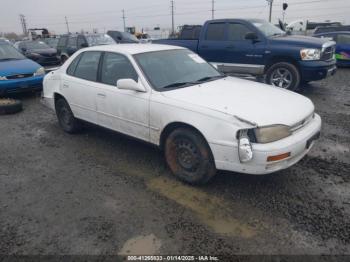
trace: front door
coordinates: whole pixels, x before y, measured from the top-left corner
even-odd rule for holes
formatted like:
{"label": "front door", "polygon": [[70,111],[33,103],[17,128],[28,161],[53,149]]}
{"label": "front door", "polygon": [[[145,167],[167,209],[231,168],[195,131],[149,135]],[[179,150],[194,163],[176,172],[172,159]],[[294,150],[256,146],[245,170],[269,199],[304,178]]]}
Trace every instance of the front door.
{"label": "front door", "polygon": [[96,91],[96,98],[98,118],[98,124],[100,125],[117,131],[143,140],[149,141],[149,102],[150,92],[138,92],[130,90],[126,90],[118,89],[117,82],[120,79],[133,79],[136,81],[140,81],[134,68],[130,61],[126,56],[120,54],[105,52],[101,66],[101,73],[100,82]]}

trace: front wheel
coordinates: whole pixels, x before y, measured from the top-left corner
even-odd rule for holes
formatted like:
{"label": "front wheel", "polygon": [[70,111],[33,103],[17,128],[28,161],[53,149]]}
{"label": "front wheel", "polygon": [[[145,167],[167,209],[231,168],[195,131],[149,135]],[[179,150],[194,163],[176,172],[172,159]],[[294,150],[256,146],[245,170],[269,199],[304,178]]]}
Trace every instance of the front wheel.
{"label": "front wheel", "polygon": [[60,125],[63,130],[68,133],[75,133],[79,131],[80,131],[81,127],[79,120],[75,118],[73,114],[69,105],[65,99],[61,98],[56,101],[55,106],[56,114]]}
{"label": "front wheel", "polygon": [[183,181],[192,184],[203,184],[209,181],[216,173],[216,169],[213,157],[209,146],[203,137],[199,134],[188,128],[179,128],[175,130],[167,137],[165,145],[165,156],[167,163],[173,174]]}
{"label": "front wheel", "polygon": [[282,88],[290,90],[295,91],[298,89],[300,82],[300,74],[298,70],[293,64],[285,62],[280,62],[275,64],[274,64],[267,70],[266,75],[266,82],[271,85]]}

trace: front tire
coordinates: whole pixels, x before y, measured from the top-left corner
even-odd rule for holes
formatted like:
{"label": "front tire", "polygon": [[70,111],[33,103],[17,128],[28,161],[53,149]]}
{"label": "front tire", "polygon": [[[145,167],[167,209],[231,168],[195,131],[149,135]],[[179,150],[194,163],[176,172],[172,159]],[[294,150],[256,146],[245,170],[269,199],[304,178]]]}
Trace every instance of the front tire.
{"label": "front tire", "polygon": [[81,125],[78,119],[75,118],[73,114],[69,105],[65,99],[61,98],[56,101],[55,105],[55,109],[58,120],[61,127],[65,132],[70,133],[76,133],[80,131],[81,129]]}
{"label": "front tire", "polygon": [[176,177],[185,182],[191,184],[203,184],[209,181],[216,173],[216,169],[213,157],[209,146],[203,137],[199,134],[188,128],[177,128],[167,138],[165,144],[165,155],[166,161],[170,169]]}
{"label": "front tire", "polygon": [[271,85],[293,91],[297,90],[300,84],[301,79],[300,74],[298,70],[295,65],[292,64],[287,62],[281,62],[274,64],[269,68],[268,69],[266,73],[266,82]]}

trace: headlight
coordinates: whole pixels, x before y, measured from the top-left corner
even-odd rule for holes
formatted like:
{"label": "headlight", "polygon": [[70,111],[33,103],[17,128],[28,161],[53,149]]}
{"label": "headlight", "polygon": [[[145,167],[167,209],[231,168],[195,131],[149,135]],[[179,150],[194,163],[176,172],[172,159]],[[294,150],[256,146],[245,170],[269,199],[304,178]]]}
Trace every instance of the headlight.
{"label": "headlight", "polygon": [[319,49],[304,49],[300,50],[300,55],[302,60],[320,60],[321,54],[321,50]]}
{"label": "headlight", "polygon": [[291,135],[290,127],[285,125],[272,125],[274,126],[261,127],[254,129],[254,133],[257,141],[259,143],[268,143],[276,141],[289,136]]}
{"label": "headlight", "polygon": [[8,79],[4,76],[0,76],[0,81],[5,80],[6,80]]}
{"label": "headlight", "polygon": [[239,159],[242,163],[250,161],[253,157],[253,152],[251,144],[247,134],[247,130],[241,130],[239,134],[238,147]]}
{"label": "headlight", "polygon": [[38,76],[45,75],[45,69],[42,67],[40,67],[34,74],[34,76]]}

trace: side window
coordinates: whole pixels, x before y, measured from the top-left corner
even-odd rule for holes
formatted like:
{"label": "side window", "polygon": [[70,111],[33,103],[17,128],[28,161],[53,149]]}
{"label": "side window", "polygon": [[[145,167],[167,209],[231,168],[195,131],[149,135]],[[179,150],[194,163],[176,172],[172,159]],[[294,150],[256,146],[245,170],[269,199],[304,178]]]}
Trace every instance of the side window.
{"label": "side window", "polygon": [[87,44],[87,43],[84,37],[83,36],[79,36],[77,40],[77,44],[78,48],[80,48],[84,45],[82,44]]}
{"label": "side window", "polygon": [[116,85],[117,81],[120,79],[124,79],[128,78],[133,79],[138,82],[138,76],[134,68],[128,58],[122,55],[114,53],[105,53],[104,58],[102,63],[101,74],[101,82],[107,84],[112,85]]}
{"label": "side window", "polygon": [[68,47],[71,48],[77,48],[77,37],[70,37],[68,40]]}
{"label": "side window", "polygon": [[337,43],[340,44],[350,44],[350,34],[339,34],[337,37]]}
{"label": "side window", "polygon": [[61,48],[64,47],[65,47],[67,39],[67,37],[65,36],[61,37],[59,38],[61,39],[59,39],[57,47]]}
{"label": "side window", "polygon": [[90,52],[86,52],[82,53],[81,57],[77,66],[74,73],[74,76],[80,78],[91,81],[97,81],[97,75],[99,63],[100,58],[101,54],[100,52],[92,51]]}
{"label": "side window", "polygon": [[240,41],[245,40],[245,35],[250,32],[249,28],[244,25],[236,23],[230,23],[228,29],[228,40],[231,41]]}
{"label": "side window", "polygon": [[212,23],[208,25],[207,30],[206,36],[206,40],[217,41],[224,41],[225,39],[225,23]]}
{"label": "side window", "polygon": [[72,62],[69,66],[66,72],[69,75],[73,76],[78,63],[82,55],[83,54],[81,54],[77,56]]}

